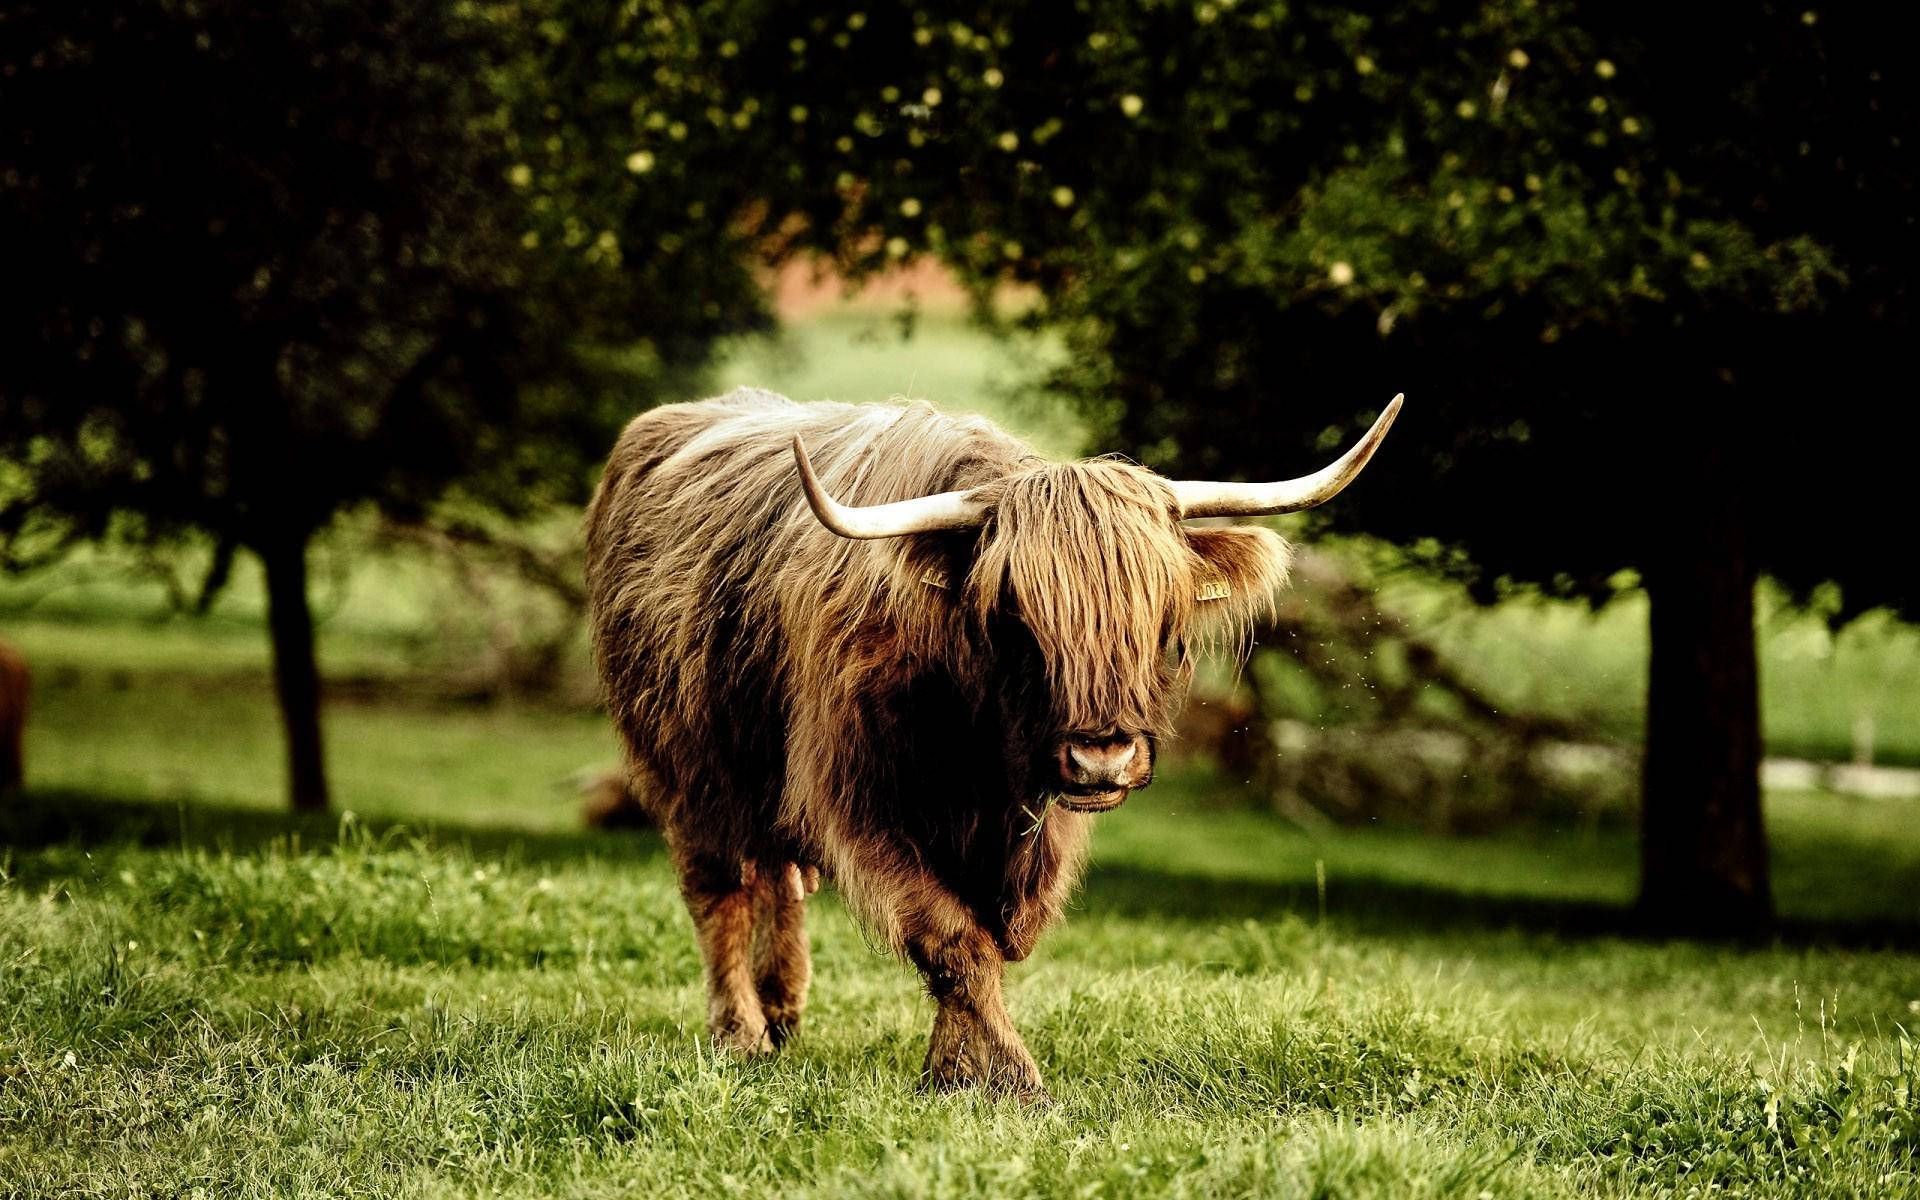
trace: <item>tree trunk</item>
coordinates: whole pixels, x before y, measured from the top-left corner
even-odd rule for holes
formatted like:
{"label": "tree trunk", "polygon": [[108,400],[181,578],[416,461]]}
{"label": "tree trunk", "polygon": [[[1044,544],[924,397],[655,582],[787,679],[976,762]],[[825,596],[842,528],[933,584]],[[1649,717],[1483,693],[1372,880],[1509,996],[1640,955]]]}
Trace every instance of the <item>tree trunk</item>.
{"label": "tree trunk", "polygon": [[1757,930],[1772,920],[1772,905],[1759,782],[1761,743],[1753,597],[1755,574],[1748,552],[1744,513],[1730,473],[1727,450],[1714,447],[1695,460],[1697,485],[1665,512],[1667,539],[1644,576],[1650,600],[1650,660],[1643,790],[1641,916],[1650,927],[1665,932],[1720,934]]}
{"label": "tree trunk", "polygon": [[320,684],[307,591],[306,536],[289,535],[257,547],[266,574],[269,624],[273,650],[276,688],[286,736],[289,796],[294,811],[325,811],[329,806],[320,721]]}

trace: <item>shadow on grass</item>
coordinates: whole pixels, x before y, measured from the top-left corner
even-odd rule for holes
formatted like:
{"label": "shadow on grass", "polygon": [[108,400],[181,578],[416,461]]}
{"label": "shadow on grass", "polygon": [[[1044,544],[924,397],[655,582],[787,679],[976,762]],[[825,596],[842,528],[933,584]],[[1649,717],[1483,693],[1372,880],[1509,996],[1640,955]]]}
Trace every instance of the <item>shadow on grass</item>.
{"label": "shadow on grass", "polygon": [[[88,848],[118,845],[202,848],[247,853],[289,843],[325,848],[339,840],[342,819],[334,814],[292,814],[194,802],[166,806],[152,801],[65,791],[37,791],[0,807],[0,845],[15,852],[12,870],[21,883],[36,883],[35,863],[19,853],[60,845]],[[1347,872],[1329,898],[1326,919],[1340,928],[1369,936],[1509,930],[1568,939],[1621,938],[1660,940],[1667,936],[1629,907],[1593,900],[1557,899],[1379,878]],[[1091,871],[1076,907],[1082,911],[1202,926],[1291,915],[1314,920],[1321,905],[1314,880],[1231,878],[1166,870],[1133,863],[1105,863]],[[661,836],[654,831],[534,831],[458,824],[434,825],[356,818],[375,837],[401,831],[440,846],[537,865],[559,865],[587,858],[644,864],[665,857]],[[1786,915],[1763,935],[1709,940],[1733,947],[1784,945],[1920,951],[1920,920],[1867,913],[1852,919],[1813,919]],[[1853,870],[1872,875],[1873,864],[1854,859]]]}
{"label": "shadow on grass", "polygon": [[[226,850],[244,854],[291,842],[320,849],[339,842],[343,819],[338,813],[286,813],[186,800],[169,805],[156,801],[61,790],[39,790],[0,806],[0,845],[18,852],[65,844],[87,848],[118,845]],[[530,831],[507,827],[407,822],[356,816],[353,821],[376,837],[399,833],[416,836],[431,845],[461,847],[480,857],[502,857],[535,865],[558,864],[588,858],[644,862],[664,856],[664,843],[654,831]],[[23,879],[31,865],[15,867]]]}
{"label": "shadow on grass", "polygon": [[[1572,940],[1614,938],[1649,941],[1671,940],[1673,935],[1632,907],[1599,901],[1551,899],[1507,892],[1497,893],[1359,875],[1344,872],[1325,909],[1328,923],[1367,936],[1509,930]],[[1207,925],[1250,919],[1267,921],[1288,913],[1311,922],[1320,912],[1316,884],[1310,879],[1297,881],[1224,878],[1168,871],[1132,864],[1104,864],[1090,874],[1078,904],[1083,910],[1161,921],[1175,920]],[[1714,936],[1689,939],[1740,947],[1795,946],[1920,951],[1920,921],[1875,915],[1852,919],[1812,919],[1785,914],[1763,933],[1737,937]]]}

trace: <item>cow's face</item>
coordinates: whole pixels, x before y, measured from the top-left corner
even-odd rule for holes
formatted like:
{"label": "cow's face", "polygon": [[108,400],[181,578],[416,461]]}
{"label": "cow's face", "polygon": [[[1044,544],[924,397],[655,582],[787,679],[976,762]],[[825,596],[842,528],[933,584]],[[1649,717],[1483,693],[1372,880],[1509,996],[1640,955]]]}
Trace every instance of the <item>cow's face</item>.
{"label": "cow's face", "polygon": [[1070,810],[1105,812],[1152,779],[1156,743],[1188,679],[1195,644],[1241,641],[1250,617],[1268,604],[1286,577],[1289,549],[1280,536],[1261,528],[1190,528],[1182,526],[1176,499],[1166,480],[1142,468],[1110,459],[1041,467],[996,481],[976,492],[986,511],[958,596],[990,648],[995,695],[1009,736],[1009,765],[1033,793],[1056,796]]}
{"label": "cow's face", "polygon": [[[859,507],[840,504],[822,486],[798,436],[791,444],[806,500],[822,526],[849,539],[884,539],[968,531],[971,537],[958,597],[991,658],[978,678],[990,684],[1008,732],[1007,768],[1024,793],[1052,795],[1085,812],[1110,810],[1151,779],[1155,741],[1191,668],[1190,648],[1199,640],[1243,641],[1250,621],[1285,581],[1289,549],[1275,533],[1259,528],[1194,528],[1181,523],[1193,518],[1266,515],[1309,508],[1329,500],[1357,476],[1379,445],[1402,403],[1395,396],[1364,437],[1332,464],[1305,477],[1264,483],[1166,479],[1138,466],[1110,459],[1027,467],[972,488]],[[922,556],[909,551],[899,561],[909,564]]]}

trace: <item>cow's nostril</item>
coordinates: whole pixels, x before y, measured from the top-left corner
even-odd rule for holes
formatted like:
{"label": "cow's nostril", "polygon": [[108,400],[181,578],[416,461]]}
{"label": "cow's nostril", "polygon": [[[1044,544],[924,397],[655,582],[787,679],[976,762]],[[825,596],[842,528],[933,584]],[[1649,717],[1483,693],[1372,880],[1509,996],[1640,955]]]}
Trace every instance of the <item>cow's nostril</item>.
{"label": "cow's nostril", "polygon": [[1084,774],[1098,778],[1117,778],[1137,756],[1138,742],[1132,742],[1122,746],[1083,747],[1078,745],[1068,744],[1066,748],[1069,765]]}

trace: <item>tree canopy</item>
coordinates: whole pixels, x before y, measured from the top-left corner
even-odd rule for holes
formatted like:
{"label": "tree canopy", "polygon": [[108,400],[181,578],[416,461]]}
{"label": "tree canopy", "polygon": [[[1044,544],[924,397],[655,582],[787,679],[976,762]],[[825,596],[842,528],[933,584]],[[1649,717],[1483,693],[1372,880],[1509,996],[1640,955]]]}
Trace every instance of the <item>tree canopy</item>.
{"label": "tree canopy", "polygon": [[[35,3],[0,14],[7,101],[0,109],[0,254],[10,266],[0,312],[0,549],[14,566],[48,560],[81,538],[206,536],[219,547],[209,587],[218,586],[236,548],[256,551],[266,565],[278,680],[289,727],[295,802],[326,802],[304,559],[309,538],[342,511],[366,504],[415,520],[454,488],[509,512],[582,497],[616,428],[668,380],[704,363],[714,337],[767,323],[749,268],[706,216],[737,204],[739,184],[707,172],[675,173],[628,186],[632,223],[647,229],[643,254],[623,254],[619,230],[580,224],[567,188],[602,189],[605,171],[560,178],[534,165],[565,136],[546,127],[545,60],[511,11],[438,0],[307,0],[266,9],[240,0]],[[598,77],[562,73],[559,83],[591,91]],[[637,161],[616,178],[640,180]]]}
{"label": "tree canopy", "polygon": [[1646,579],[1655,609],[1647,800],[1652,844],[1690,846],[1664,892],[1736,918],[1765,911],[1750,585],[1762,570],[1801,590],[1837,580],[1848,608],[1920,604],[1920,576],[1888,543],[1881,517],[1902,507],[1908,405],[1882,388],[1912,325],[1914,75],[1893,17],[1868,9],[1515,0],[1364,7],[1253,2],[853,4],[550,0],[307,0],[265,14],[235,0],[29,3],[7,11],[0,245],[16,272],[0,308],[0,537],[15,560],[118,529],[150,538],[192,528],[280,563],[282,693],[304,659],[304,541],[336,513],[361,503],[417,515],[455,487],[505,509],[581,492],[614,427],[727,334],[766,323],[759,268],[799,251],[823,252],[853,276],[919,254],[939,255],[979,292],[1026,282],[1042,297],[1029,319],[1065,330],[1072,353],[1055,384],[1101,423],[1108,444],[1183,475],[1277,476],[1314,465],[1397,390],[1411,397],[1403,424],[1366,480],[1320,519],[1390,537],[1491,595],[1502,578],[1598,597],[1623,568]]}
{"label": "tree canopy", "polygon": [[[1360,8],[1253,3],[1127,4],[1085,0],[1066,7],[997,3],[819,8],[699,6],[681,11],[674,54],[728,67],[681,71],[655,47],[633,50],[631,78],[676,79],[634,132],[649,162],[781,113],[793,181],[835,172],[834,190],[773,188],[813,237],[855,269],[925,251],[951,261],[983,292],[1008,279],[1036,284],[1045,301],[1032,319],[1065,328],[1074,354],[1056,383],[1147,462],[1185,475],[1291,475],[1319,459],[1397,390],[1413,396],[1402,428],[1371,476],[1327,517],[1398,540],[1492,596],[1501,578],[1602,597],[1622,569],[1637,569],[1654,599],[1647,789],[1646,907],[1718,926],[1750,924],[1767,912],[1751,585],[1761,570],[1801,589],[1837,579],[1850,609],[1920,601],[1915,572],[1887,546],[1879,516],[1901,504],[1905,404],[1879,390],[1911,325],[1913,75],[1892,16],[1765,5],[1685,8],[1534,0]],[[761,114],[714,103],[729,80],[788,80],[787,97]]]}

